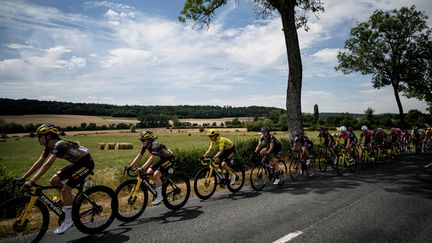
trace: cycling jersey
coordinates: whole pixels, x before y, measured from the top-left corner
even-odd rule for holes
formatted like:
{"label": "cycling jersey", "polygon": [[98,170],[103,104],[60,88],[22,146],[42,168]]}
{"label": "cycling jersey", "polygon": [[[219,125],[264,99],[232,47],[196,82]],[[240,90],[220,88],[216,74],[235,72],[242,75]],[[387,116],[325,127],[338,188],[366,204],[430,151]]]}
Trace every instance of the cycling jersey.
{"label": "cycling jersey", "polygon": [[375,133],[371,130],[365,130],[360,133],[360,137],[362,140],[363,136],[365,140],[364,141],[364,145],[365,145],[369,144],[372,140],[372,138],[374,134]]}
{"label": "cycling jersey", "polygon": [[266,137],[263,135],[261,135],[259,139],[261,142],[263,146],[273,144],[273,151],[272,149],[271,153],[278,154],[281,150],[282,147],[280,142],[271,134],[270,134]]}
{"label": "cycling jersey", "polygon": [[226,150],[230,149],[234,147],[234,143],[229,139],[219,136],[215,140],[210,142],[210,149],[211,149],[215,146],[219,146],[219,150]]}
{"label": "cycling jersey", "polygon": [[150,153],[150,154],[161,158],[162,159],[166,159],[172,156],[173,156],[173,152],[169,149],[163,144],[162,144],[157,141],[152,141],[151,145],[147,147],[142,147],[140,152],[142,156],[145,152],[147,149]]}
{"label": "cycling jersey", "polygon": [[375,143],[379,144],[383,144],[386,138],[387,138],[387,134],[384,132],[382,131],[378,132],[379,131],[375,132],[374,137]]}
{"label": "cycling jersey", "polygon": [[334,137],[327,131],[321,133],[320,132],[319,137],[322,137],[324,140],[324,146],[329,147],[333,146],[335,143]]}
{"label": "cycling jersey", "polygon": [[306,136],[298,137],[297,135],[294,140],[295,150],[299,150],[302,148],[300,147],[306,146],[309,152],[310,151],[311,151],[313,146],[313,142]]}
{"label": "cycling jersey", "polygon": [[59,158],[65,159],[66,160],[72,163],[75,163],[88,154],[88,150],[85,146],[81,146],[77,143],[72,141],[60,140],[58,141],[57,141],[52,149],[45,147],[43,154],[43,156],[47,158],[50,153],[55,155]]}

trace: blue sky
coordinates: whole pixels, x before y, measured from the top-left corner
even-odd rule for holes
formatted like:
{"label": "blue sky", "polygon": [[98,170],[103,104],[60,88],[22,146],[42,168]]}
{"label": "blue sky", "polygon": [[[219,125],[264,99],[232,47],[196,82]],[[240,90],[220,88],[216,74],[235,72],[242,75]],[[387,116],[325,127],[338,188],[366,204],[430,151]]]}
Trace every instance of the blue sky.
{"label": "blue sky", "polygon": [[[285,108],[287,80],[287,57],[280,18],[264,20],[254,18],[252,1],[232,1],[216,13],[215,20],[208,30],[191,29],[191,24],[180,24],[177,18],[185,0],[68,1],[48,0],[26,1],[18,0],[10,1],[2,0],[0,6],[0,97],[17,99],[26,98],[30,99],[125,105],[168,105],[271,106]],[[336,54],[342,50],[350,30],[356,23],[364,21],[377,9],[389,10],[414,5],[432,17],[432,2],[428,0],[324,0],[325,12],[320,14],[318,19],[312,16],[309,23],[310,31],[298,30],[303,64],[302,112],[313,112],[313,104],[318,104],[320,112],[339,112],[362,113],[370,106],[377,113],[398,112],[392,88],[373,89],[368,76],[346,75],[333,70],[337,63]],[[404,112],[415,109],[425,112],[427,105],[423,102],[402,97]],[[432,27],[430,18],[427,23]]]}

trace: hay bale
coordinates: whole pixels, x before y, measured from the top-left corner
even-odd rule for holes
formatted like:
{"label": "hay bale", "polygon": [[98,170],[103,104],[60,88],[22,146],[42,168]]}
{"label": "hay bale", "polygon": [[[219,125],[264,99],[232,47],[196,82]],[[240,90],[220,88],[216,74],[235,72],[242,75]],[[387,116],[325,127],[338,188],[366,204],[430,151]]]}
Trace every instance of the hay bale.
{"label": "hay bale", "polygon": [[116,143],[107,143],[105,147],[107,150],[114,150],[116,146]]}
{"label": "hay bale", "polygon": [[119,149],[133,149],[134,145],[131,143],[117,143],[116,148]]}
{"label": "hay bale", "polygon": [[104,150],[106,145],[106,143],[98,143],[97,145],[97,149],[102,150]]}

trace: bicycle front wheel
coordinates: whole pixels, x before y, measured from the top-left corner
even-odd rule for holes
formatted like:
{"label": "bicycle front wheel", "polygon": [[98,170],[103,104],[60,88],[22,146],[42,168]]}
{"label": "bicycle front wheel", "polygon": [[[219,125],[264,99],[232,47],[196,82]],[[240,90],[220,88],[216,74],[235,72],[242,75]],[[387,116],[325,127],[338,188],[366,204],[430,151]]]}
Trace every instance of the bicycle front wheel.
{"label": "bicycle front wheel", "polygon": [[245,173],[244,168],[240,165],[236,164],[232,164],[231,167],[232,172],[235,174],[236,178],[236,179],[233,185],[229,184],[227,186],[228,190],[234,193],[240,191],[243,185],[244,185],[245,177]]}
{"label": "bicycle front wheel", "polygon": [[290,161],[289,172],[290,176],[293,181],[296,181],[300,175],[301,165],[300,161],[297,159]]}
{"label": "bicycle front wheel", "polygon": [[162,190],[163,202],[167,208],[173,210],[177,210],[183,207],[187,202],[189,198],[190,194],[190,185],[189,180],[186,175],[178,174],[172,174],[165,178]]}
{"label": "bicycle front wheel", "polygon": [[138,192],[134,193],[135,188],[138,180],[136,179],[130,179],[123,182],[116,188],[115,192],[117,196],[118,204],[118,211],[116,215],[117,219],[124,222],[129,222],[136,219],[143,214],[148,203],[148,191],[146,187],[142,183]]}
{"label": "bicycle front wheel", "polygon": [[322,153],[318,158],[318,165],[321,172],[326,172],[328,163],[328,159],[325,153]]}
{"label": "bicycle front wheel", "polygon": [[254,190],[258,191],[262,190],[265,186],[268,180],[268,175],[267,171],[263,165],[262,163],[256,163],[252,168],[250,175],[250,182],[253,189],[254,187]]}
{"label": "bicycle front wheel", "polygon": [[197,197],[203,200],[205,200],[211,197],[214,193],[216,189],[217,181],[216,176],[214,173],[210,174],[210,171],[208,167],[207,168],[203,168],[199,170],[194,179],[194,190]]}
{"label": "bicycle front wheel", "polygon": [[31,198],[29,197],[17,197],[6,201],[0,205],[0,240],[6,239],[19,236],[23,242],[37,242],[41,240],[48,229],[49,223],[49,214],[48,209],[43,202],[38,198],[26,219],[22,221],[21,218],[24,211]]}
{"label": "bicycle front wheel", "polygon": [[340,155],[337,160],[337,166],[336,171],[338,175],[342,176],[344,174],[345,170],[346,163],[345,161],[345,157],[342,155]]}
{"label": "bicycle front wheel", "polygon": [[86,234],[92,234],[99,233],[106,229],[113,221],[118,211],[118,201],[115,192],[109,187],[101,185],[92,187],[82,193],[75,199],[72,211],[72,218],[77,229]]}

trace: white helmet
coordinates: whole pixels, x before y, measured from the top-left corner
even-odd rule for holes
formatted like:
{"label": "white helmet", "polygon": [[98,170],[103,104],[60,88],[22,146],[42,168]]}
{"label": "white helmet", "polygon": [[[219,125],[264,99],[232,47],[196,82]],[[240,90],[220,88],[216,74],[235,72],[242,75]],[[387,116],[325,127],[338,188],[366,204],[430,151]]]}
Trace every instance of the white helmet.
{"label": "white helmet", "polygon": [[362,131],[367,131],[368,129],[369,128],[365,125],[364,124],[361,128]]}
{"label": "white helmet", "polygon": [[348,129],[344,126],[341,126],[340,128],[340,132],[344,132]]}

